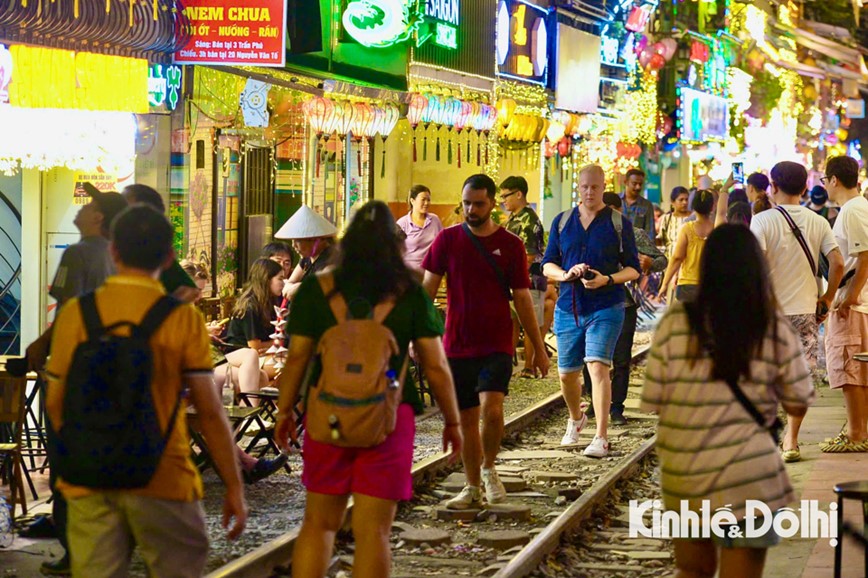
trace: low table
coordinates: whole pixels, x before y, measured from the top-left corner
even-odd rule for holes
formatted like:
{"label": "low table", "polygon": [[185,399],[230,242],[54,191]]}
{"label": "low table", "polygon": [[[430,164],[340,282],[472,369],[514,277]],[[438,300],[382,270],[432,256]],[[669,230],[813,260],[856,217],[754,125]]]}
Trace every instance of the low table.
{"label": "low table", "polygon": [[[191,440],[192,457],[194,462],[200,470],[204,471],[207,467],[214,467],[213,459],[204,437],[200,430],[199,415],[193,407],[188,407],[186,413],[188,429]],[[247,429],[256,419],[261,411],[259,407],[224,406],[233,432],[233,438],[236,444],[240,441]]]}

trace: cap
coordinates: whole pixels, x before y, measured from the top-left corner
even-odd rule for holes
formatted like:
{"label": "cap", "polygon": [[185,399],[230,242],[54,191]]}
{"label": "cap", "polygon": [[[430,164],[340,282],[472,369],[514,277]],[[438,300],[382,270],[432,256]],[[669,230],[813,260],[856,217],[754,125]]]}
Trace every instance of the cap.
{"label": "cap", "polygon": [[295,213],[278,231],[274,236],[278,239],[305,239],[334,236],[338,233],[336,227],[322,216],[306,205],[302,205]]}
{"label": "cap", "polygon": [[823,186],[817,185],[811,189],[810,194],[811,202],[816,205],[821,205],[828,201],[828,194],[826,190]]}
{"label": "cap", "polygon": [[103,192],[87,181],[82,186],[84,189],[97,205],[106,225],[106,231],[116,216],[129,206],[121,194],[115,191],[111,191]]}

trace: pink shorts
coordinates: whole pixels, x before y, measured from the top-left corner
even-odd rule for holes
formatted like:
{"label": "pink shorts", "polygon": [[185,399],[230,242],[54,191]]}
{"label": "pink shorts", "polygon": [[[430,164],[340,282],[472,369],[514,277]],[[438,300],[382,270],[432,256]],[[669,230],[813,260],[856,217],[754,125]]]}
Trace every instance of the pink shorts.
{"label": "pink shorts", "polygon": [[868,386],[868,363],[855,360],[854,355],[868,350],[868,314],[851,310],[845,317],[836,312],[830,314],[827,323],[827,334],[825,340],[826,358],[828,377],[831,388],[839,388],[845,385]]}
{"label": "pink shorts", "polygon": [[360,494],[387,500],[409,500],[412,496],[412,470],[415,429],[415,418],[412,406],[406,403],[399,406],[395,431],[390,434],[383,443],[371,448],[344,448],[311,440],[306,430],[303,441],[303,464],[302,482],[308,491],[321,494],[336,495]]}

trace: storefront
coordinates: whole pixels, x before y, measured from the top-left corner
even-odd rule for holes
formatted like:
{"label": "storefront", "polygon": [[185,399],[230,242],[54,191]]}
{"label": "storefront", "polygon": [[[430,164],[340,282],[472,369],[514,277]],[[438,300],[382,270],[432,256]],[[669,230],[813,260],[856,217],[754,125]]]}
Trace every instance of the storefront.
{"label": "storefront", "polygon": [[[63,250],[80,238],[73,221],[80,207],[90,201],[81,184],[89,182],[102,190],[117,190],[137,181],[167,192],[171,109],[179,103],[182,77],[181,69],[168,63],[161,51],[124,50],[116,46],[111,52],[131,54],[123,56],[37,46],[29,36],[44,26],[64,25],[73,29],[84,24],[70,14],[53,14],[31,24],[34,28],[19,30],[0,22],[0,179],[0,228],[3,232],[2,261],[0,265],[0,354],[17,354],[52,321],[56,306],[47,293]],[[152,29],[154,46],[161,43],[158,37],[169,23],[158,19]],[[3,34],[20,39],[28,44],[4,43]],[[97,25],[91,26],[91,36],[98,39],[103,31]],[[18,16],[28,20],[31,11],[22,6]],[[118,26],[116,38],[122,38],[125,28]],[[23,267],[24,262],[40,266]]]}

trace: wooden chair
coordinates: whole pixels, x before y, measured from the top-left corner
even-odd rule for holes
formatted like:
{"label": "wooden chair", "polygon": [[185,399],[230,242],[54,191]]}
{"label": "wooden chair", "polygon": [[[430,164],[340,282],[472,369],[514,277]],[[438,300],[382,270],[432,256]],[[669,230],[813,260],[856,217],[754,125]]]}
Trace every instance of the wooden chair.
{"label": "wooden chair", "polygon": [[22,466],[21,445],[22,433],[25,426],[25,397],[27,381],[25,377],[13,377],[0,372],[0,429],[5,435],[0,435],[0,456],[4,465],[3,472],[4,478],[8,472],[9,459],[11,460],[12,474],[9,478],[12,514],[14,520],[17,498],[21,498],[22,516],[27,514],[27,503],[22,474]]}
{"label": "wooden chair", "polygon": [[200,300],[197,305],[200,310],[207,321],[218,321],[222,319],[221,305],[221,300],[218,298],[206,298]]}

